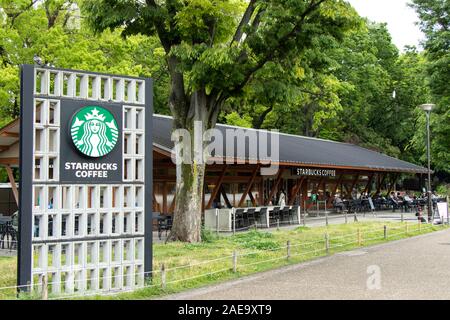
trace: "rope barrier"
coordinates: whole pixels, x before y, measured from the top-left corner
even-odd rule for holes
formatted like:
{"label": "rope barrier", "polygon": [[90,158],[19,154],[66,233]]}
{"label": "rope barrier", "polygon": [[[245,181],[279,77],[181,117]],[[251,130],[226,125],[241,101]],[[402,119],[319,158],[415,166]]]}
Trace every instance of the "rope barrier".
{"label": "rope barrier", "polygon": [[[73,279],[74,283],[86,281],[132,277],[137,275],[145,277],[147,275],[160,273],[160,270],[154,270],[149,272],[114,275],[102,277],[96,277],[84,279]],[[429,225],[425,227],[418,227],[414,230],[414,225],[409,225],[410,229],[407,231],[391,233],[393,231],[405,229],[402,227],[393,227],[389,228],[389,238],[397,237],[404,234],[427,231],[434,228],[434,225]],[[143,288],[157,286],[157,284],[147,286],[140,286],[132,288],[128,291],[120,289],[116,292],[105,292],[101,291],[92,293],[73,296],[62,296],[54,299],[67,299],[71,297],[75,297],[102,294],[100,295],[106,295],[130,292]],[[166,272],[190,268],[232,258],[233,256],[228,255],[219,258],[171,268],[165,270]],[[220,270],[207,273],[191,277],[169,281],[165,284],[175,283],[183,281],[187,281],[198,278],[231,270],[230,268],[225,268]],[[287,245],[248,253],[242,253],[237,256],[243,257],[286,249]],[[253,263],[238,265],[241,268],[278,260],[287,259],[286,255],[283,256],[259,261]],[[0,287],[0,290],[6,290],[28,288],[32,289],[36,286],[42,286],[42,282],[37,282],[39,283],[17,286]],[[312,245],[326,242],[322,238],[321,240],[298,243],[290,246],[290,248],[311,246]],[[317,248],[317,249],[305,252],[290,254],[290,257],[296,257],[324,251],[325,253],[327,248]],[[367,234],[379,232],[383,232],[384,227],[378,228],[362,228],[361,231],[363,234]],[[358,234],[357,232],[337,237],[330,236],[330,241],[334,241],[351,237]],[[356,240],[348,243],[332,245],[327,249],[339,248],[360,242]],[[367,238],[363,238],[362,241],[384,240],[384,236],[382,233],[379,237]],[[46,285],[53,285],[66,283],[66,281],[52,281]]]}

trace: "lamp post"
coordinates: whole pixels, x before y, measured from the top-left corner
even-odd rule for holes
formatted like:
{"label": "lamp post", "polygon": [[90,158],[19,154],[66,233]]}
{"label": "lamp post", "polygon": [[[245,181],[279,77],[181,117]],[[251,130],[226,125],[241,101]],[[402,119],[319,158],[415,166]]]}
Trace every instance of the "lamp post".
{"label": "lamp post", "polygon": [[426,114],[427,122],[427,150],[428,172],[428,188],[427,192],[428,196],[428,214],[429,222],[432,223],[432,204],[431,193],[432,195],[431,188],[431,165],[430,144],[430,116],[432,109],[436,106],[433,104],[424,104],[420,106],[422,110],[424,110]]}

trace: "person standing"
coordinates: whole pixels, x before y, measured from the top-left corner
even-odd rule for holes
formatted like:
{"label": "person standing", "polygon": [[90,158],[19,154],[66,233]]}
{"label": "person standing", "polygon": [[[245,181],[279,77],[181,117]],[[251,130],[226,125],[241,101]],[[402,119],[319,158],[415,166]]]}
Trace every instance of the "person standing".
{"label": "person standing", "polygon": [[286,204],[286,194],[285,196],[284,190],[281,190],[279,197],[278,204],[280,207],[284,207]]}

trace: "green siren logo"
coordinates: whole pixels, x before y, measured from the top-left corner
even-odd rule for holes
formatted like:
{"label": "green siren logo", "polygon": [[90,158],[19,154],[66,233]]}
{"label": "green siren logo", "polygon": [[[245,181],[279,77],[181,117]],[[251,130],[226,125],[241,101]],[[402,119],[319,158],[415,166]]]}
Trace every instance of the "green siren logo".
{"label": "green siren logo", "polygon": [[76,148],[82,153],[90,157],[101,157],[111,152],[117,143],[118,137],[118,126],[112,114],[106,109],[96,106],[87,106],[76,113],[71,124],[71,134],[72,140]]}

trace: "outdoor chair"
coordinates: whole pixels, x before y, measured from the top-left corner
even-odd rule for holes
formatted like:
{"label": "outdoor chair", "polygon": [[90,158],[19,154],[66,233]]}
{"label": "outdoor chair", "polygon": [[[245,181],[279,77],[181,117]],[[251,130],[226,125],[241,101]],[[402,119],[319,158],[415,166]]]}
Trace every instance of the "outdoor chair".
{"label": "outdoor chair", "polygon": [[266,226],[267,222],[267,213],[268,209],[265,207],[263,208],[261,208],[257,215],[258,220],[257,220],[259,225]]}
{"label": "outdoor chair", "polygon": [[235,212],[235,225],[237,229],[240,229],[244,227],[244,209],[236,209]]}
{"label": "outdoor chair", "polygon": [[396,209],[400,209],[399,208],[398,202],[397,204],[394,200],[390,199],[389,198],[388,203],[389,208],[392,208],[392,211],[396,212],[395,211]]}
{"label": "outdoor chair", "polygon": [[170,215],[164,216],[162,214],[158,220],[158,236],[161,241],[162,232],[166,231],[166,238],[167,236],[169,231],[171,230],[173,221],[172,215],[171,217]]}
{"label": "outdoor chair", "polygon": [[249,208],[251,209],[246,209],[248,210],[244,213],[246,222],[246,226],[249,226],[254,225],[255,221],[256,221],[255,216],[255,209],[253,208]]}
{"label": "outdoor chair", "polygon": [[280,207],[277,207],[273,208],[269,213],[269,221],[270,225],[277,222],[280,218],[280,213],[279,215],[280,209]]}
{"label": "outdoor chair", "polygon": [[288,222],[290,225],[289,212],[289,207],[285,206],[281,211],[280,209],[280,222],[284,223]]}
{"label": "outdoor chair", "polygon": [[292,206],[289,210],[289,220],[292,221],[292,224],[299,223],[301,222],[299,221],[298,220],[298,205],[294,206]]}

